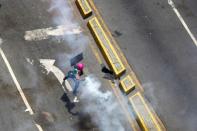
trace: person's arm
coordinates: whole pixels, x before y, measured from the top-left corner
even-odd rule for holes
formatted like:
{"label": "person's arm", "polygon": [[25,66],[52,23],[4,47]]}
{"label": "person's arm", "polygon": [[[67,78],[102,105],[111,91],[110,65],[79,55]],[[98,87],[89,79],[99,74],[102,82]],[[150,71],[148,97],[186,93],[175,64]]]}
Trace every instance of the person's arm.
{"label": "person's arm", "polygon": [[65,76],[63,79],[65,81],[67,78],[68,80],[69,74],[72,72],[69,71]]}
{"label": "person's arm", "polygon": [[67,78],[68,80],[68,75],[67,75],[63,78],[64,82]]}
{"label": "person's arm", "polygon": [[79,80],[80,80],[80,77],[78,73],[76,75],[76,79]]}

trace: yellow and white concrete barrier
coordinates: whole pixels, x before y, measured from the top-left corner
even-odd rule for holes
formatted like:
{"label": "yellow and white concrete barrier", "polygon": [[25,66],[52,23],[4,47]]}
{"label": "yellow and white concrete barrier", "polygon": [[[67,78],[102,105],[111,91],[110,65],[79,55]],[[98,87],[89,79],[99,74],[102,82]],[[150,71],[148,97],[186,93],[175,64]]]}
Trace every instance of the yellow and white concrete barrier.
{"label": "yellow and white concrete barrier", "polygon": [[76,0],[76,4],[79,9],[81,14],[83,18],[86,18],[92,15],[92,10],[87,0]]}
{"label": "yellow and white concrete barrier", "polygon": [[133,90],[135,89],[135,84],[130,75],[128,75],[120,81],[120,87],[123,89],[124,93],[128,94]]}
{"label": "yellow and white concrete barrier", "polygon": [[112,69],[116,76],[116,77],[120,77],[120,76],[126,69],[119,57],[118,54],[118,52],[116,52],[110,41],[100,24],[97,18],[95,17],[94,17],[90,19],[88,23],[88,26],[95,40],[99,47],[102,52],[103,55],[105,59],[109,65],[111,69]]}
{"label": "yellow and white concrete barrier", "polygon": [[129,98],[129,100],[131,104],[134,111],[134,113],[136,116],[137,122],[138,122],[140,127],[141,127],[143,131],[165,131],[160,125],[156,118],[151,111],[148,106],[141,94],[142,93],[138,92],[137,93]]}

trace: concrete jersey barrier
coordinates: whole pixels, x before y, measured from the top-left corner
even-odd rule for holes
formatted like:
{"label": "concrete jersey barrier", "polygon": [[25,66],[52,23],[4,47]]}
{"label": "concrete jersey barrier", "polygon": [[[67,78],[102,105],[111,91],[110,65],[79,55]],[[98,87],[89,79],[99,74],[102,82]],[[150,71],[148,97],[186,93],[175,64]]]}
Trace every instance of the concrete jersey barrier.
{"label": "concrete jersey barrier", "polygon": [[83,18],[86,18],[92,15],[92,10],[88,2],[86,1],[88,0],[76,0],[76,4],[79,9],[80,12]]}
{"label": "concrete jersey barrier", "polygon": [[121,80],[120,81],[120,86],[124,92],[124,93],[128,94],[133,90],[135,89],[135,84],[130,75],[128,75]]}
{"label": "concrete jersey barrier", "polygon": [[137,93],[129,98],[129,100],[131,104],[134,111],[135,116],[136,114],[137,121],[142,129],[144,131],[163,131],[163,130],[159,124],[155,117],[149,108],[144,99],[140,93],[141,92],[137,92]]}
{"label": "concrete jersey barrier", "polygon": [[120,76],[126,69],[119,57],[117,53],[111,43],[109,39],[106,35],[106,34],[100,24],[97,18],[95,17],[89,20],[88,25],[88,26],[95,40],[99,47],[102,52],[103,55],[105,59],[109,65],[111,69],[112,69],[116,76],[116,77],[120,77]]}

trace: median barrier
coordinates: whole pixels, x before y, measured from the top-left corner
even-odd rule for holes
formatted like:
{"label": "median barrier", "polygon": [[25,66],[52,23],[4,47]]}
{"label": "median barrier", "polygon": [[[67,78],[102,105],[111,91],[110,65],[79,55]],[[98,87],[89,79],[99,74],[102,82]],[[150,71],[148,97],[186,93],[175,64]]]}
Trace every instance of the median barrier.
{"label": "median barrier", "polygon": [[86,1],[88,0],[76,0],[76,4],[79,9],[79,10],[81,14],[84,19],[92,15],[92,10],[88,2]]}
{"label": "median barrier", "polygon": [[121,80],[120,81],[120,86],[122,89],[124,93],[128,94],[133,90],[135,89],[135,84],[130,75],[128,75]]}
{"label": "median barrier", "polygon": [[129,100],[132,106],[134,113],[136,117],[136,119],[139,125],[143,131],[163,131],[163,130],[159,124],[159,123],[156,119],[156,118],[151,111],[148,106],[141,94],[142,93],[138,92],[137,93],[129,98]]}
{"label": "median barrier", "polygon": [[118,54],[112,45],[112,44],[104,31],[99,22],[97,18],[95,16],[88,21],[88,26],[95,40],[103,55],[110,68],[112,69],[116,77],[120,77],[121,74],[126,71],[126,69],[119,57]]}

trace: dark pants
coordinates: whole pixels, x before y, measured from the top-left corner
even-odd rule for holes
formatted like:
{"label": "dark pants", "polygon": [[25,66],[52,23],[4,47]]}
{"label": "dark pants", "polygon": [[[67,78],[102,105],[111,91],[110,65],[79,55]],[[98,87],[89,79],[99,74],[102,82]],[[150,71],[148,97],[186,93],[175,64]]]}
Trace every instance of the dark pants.
{"label": "dark pants", "polygon": [[79,84],[80,80],[74,79],[73,79],[75,84],[74,87],[73,91],[73,95],[77,96],[77,89],[79,88]]}

